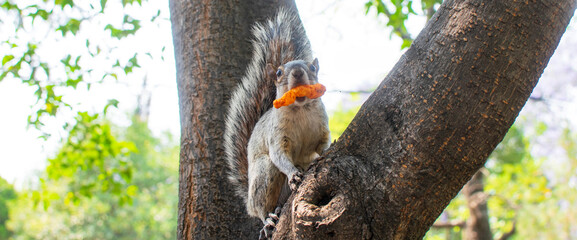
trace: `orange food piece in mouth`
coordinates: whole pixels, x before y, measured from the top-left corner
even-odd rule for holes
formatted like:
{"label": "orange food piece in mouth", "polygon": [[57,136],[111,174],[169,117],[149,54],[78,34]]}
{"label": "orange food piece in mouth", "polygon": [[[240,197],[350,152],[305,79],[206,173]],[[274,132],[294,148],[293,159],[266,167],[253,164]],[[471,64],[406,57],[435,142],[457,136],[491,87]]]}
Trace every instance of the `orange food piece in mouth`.
{"label": "orange food piece in mouth", "polygon": [[275,108],[279,108],[283,106],[287,106],[295,102],[297,97],[306,97],[310,99],[315,99],[320,97],[325,94],[326,89],[324,85],[319,83],[312,85],[304,85],[298,86],[286,92],[281,98],[274,100],[273,104]]}

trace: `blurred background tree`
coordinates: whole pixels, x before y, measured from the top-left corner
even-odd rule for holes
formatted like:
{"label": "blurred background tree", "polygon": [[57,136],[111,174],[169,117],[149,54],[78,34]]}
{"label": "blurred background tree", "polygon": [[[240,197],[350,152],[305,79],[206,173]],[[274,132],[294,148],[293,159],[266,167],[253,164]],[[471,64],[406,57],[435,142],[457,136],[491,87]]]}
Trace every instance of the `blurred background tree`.
{"label": "blurred background tree", "polygon": [[16,198],[16,192],[11,184],[10,184],[4,179],[0,177],[0,239],[7,239],[11,236],[13,232],[7,228],[6,223],[8,219],[9,215],[8,201],[12,200]]}
{"label": "blurred background tree", "polygon": [[[132,116],[132,123],[128,128],[113,126],[113,135],[120,139],[134,144],[134,149],[139,149],[125,157],[125,162],[130,163],[134,173],[131,183],[126,192],[118,193],[107,191],[94,191],[90,197],[75,197],[77,182],[100,178],[98,171],[83,170],[81,175],[61,176],[57,179],[48,178],[42,183],[44,187],[42,192],[27,190],[19,192],[17,200],[10,205],[10,218],[8,225],[11,230],[16,233],[13,239],[176,239],[176,217],[178,170],[177,158],[179,153],[177,141],[168,133],[160,137],[154,137],[148,128],[147,123],[136,116]],[[41,209],[34,199],[39,194],[48,195],[47,199],[52,201]],[[117,201],[116,194],[129,197],[127,202]],[[70,150],[64,145],[58,155]],[[55,201],[65,195],[64,201]]]}
{"label": "blurred background tree", "polygon": [[[177,194],[177,171],[178,145],[171,133],[153,134],[149,128],[148,116],[151,97],[144,92],[159,86],[146,86],[146,76],[152,75],[151,79],[162,79],[141,67],[164,60],[167,42],[158,43],[164,38],[147,38],[147,34],[158,34],[158,29],[169,28],[167,12],[162,12],[158,6],[142,0],[105,1],[74,1],[70,0],[26,1],[1,0],[0,5],[0,44],[2,64],[0,71],[0,82],[20,82],[31,90],[36,101],[31,107],[27,125],[47,142],[55,142],[59,149],[48,158],[45,169],[13,196],[3,194],[0,198],[0,239],[36,239],[175,239]],[[127,107],[117,109],[123,100],[129,107],[136,100],[138,106],[136,111]],[[134,112],[123,117],[125,111]],[[2,183],[2,190],[9,188]],[[3,211],[7,204],[9,211]],[[141,84],[143,91],[139,93]]]}
{"label": "blurred background tree", "polygon": [[[126,157],[135,149],[127,142],[117,141],[110,129],[110,124],[104,116],[119,105],[118,95],[104,94],[99,89],[138,84],[143,79],[133,73],[140,67],[140,62],[150,59],[162,59],[164,49],[150,49],[125,46],[134,41],[143,24],[150,26],[167,19],[159,10],[140,0],[106,1],[74,1],[70,0],[22,1],[3,0],[0,5],[2,16],[0,49],[7,54],[3,54],[0,81],[19,81],[33,90],[36,103],[32,106],[28,121],[29,126],[35,128],[43,139],[66,143],[58,155],[50,160],[44,178],[58,180],[64,177],[80,177],[82,181],[71,180],[70,184],[75,185],[67,198],[89,197],[102,191],[109,192],[118,197],[118,201],[125,202],[129,197],[125,194],[131,187],[133,167]],[[47,200],[39,198],[46,195],[35,194],[36,201]],[[91,177],[81,177],[89,172]],[[40,187],[47,186],[45,182]]]}

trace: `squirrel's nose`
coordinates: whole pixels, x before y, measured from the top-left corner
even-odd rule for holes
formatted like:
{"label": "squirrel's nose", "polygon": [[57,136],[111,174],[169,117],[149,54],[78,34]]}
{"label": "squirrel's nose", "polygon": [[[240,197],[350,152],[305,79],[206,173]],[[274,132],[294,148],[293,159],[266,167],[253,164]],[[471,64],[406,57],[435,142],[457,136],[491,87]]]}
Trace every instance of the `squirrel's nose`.
{"label": "squirrel's nose", "polygon": [[293,78],[294,77],[298,79],[300,79],[303,75],[304,74],[303,70],[299,69],[292,71]]}

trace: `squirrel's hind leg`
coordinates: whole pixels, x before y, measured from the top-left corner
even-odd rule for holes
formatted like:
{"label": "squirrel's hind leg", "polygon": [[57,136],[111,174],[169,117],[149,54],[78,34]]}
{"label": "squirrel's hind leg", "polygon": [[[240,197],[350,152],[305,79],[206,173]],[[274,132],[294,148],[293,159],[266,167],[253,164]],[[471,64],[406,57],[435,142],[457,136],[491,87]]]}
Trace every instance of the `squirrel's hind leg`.
{"label": "squirrel's hind leg", "polygon": [[281,211],[283,207],[291,193],[291,191],[288,184],[286,180],[285,180],[280,194],[277,202],[277,206],[274,211],[274,212],[269,213],[267,218],[265,220],[265,224],[263,228],[260,232],[259,240],[260,239],[266,239],[271,237],[273,232],[276,227],[277,222],[278,223],[280,215],[281,215]]}
{"label": "squirrel's hind leg", "polygon": [[263,223],[266,224],[266,219],[269,213],[273,212],[278,205],[279,196],[280,196],[284,185],[287,181],[285,175],[281,173],[271,161],[268,155],[262,155],[255,158],[253,162],[249,162],[249,189],[247,203],[247,212],[251,215],[260,218]]}

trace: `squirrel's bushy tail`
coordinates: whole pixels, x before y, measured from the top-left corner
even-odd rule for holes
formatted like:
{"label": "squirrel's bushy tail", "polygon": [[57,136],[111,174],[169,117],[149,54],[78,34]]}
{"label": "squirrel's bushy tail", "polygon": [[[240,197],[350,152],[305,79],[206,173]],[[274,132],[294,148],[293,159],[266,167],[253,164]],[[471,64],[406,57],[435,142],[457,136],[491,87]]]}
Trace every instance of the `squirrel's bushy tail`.
{"label": "squirrel's bushy tail", "polygon": [[239,85],[232,95],[226,121],[226,127],[224,136],[226,157],[229,167],[229,179],[237,193],[246,202],[248,194],[248,171],[247,150],[248,142],[255,125],[261,116],[272,107],[276,94],[275,79],[267,79],[266,69],[267,63],[271,63],[275,69],[286,62],[299,59],[309,62],[313,60],[310,44],[296,9],[285,9],[281,8],[275,17],[262,24],[255,24],[252,30],[254,37],[252,42],[253,48],[253,56]]}

